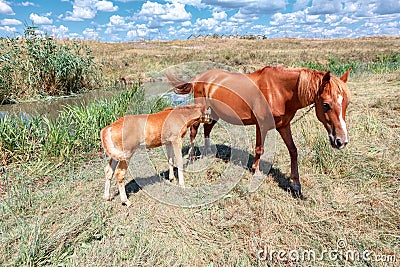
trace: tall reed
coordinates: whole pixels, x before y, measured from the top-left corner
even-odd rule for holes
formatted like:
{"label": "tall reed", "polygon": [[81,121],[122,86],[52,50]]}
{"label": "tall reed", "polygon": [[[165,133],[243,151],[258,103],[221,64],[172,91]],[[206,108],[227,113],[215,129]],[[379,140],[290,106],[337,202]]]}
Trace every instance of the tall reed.
{"label": "tall reed", "polygon": [[96,65],[90,49],[85,44],[80,41],[66,41],[56,40],[52,37],[46,34],[38,33],[36,26],[26,26],[23,36],[12,37],[0,39],[0,48],[2,52],[0,56],[0,103],[9,102],[14,102],[29,98],[58,95],[67,95],[84,91],[100,87],[101,83],[101,66]]}

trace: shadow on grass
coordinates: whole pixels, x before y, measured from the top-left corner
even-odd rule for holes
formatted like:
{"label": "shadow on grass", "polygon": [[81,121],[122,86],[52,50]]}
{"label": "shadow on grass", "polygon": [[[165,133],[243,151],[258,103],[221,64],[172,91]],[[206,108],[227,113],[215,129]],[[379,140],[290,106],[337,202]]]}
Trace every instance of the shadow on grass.
{"label": "shadow on grass", "polygon": [[[145,177],[137,177],[130,181],[126,186],[126,191],[127,195],[134,194],[141,190],[141,186],[145,186],[161,182],[163,180],[169,180],[169,170],[162,172],[155,176]],[[270,167],[272,168],[262,169],[263,175],[270,175],[278,185],[284,191],[292,194],[293,198],[306,199],[301,195],[299,195],[292,191],[290,185],[290,177],[286,176],[279,168]],[[223,160],[225,162],[230,162],[231,158],[232,152],[237,153],[247,153],[243,151],[238,151],[229,147],[230,146],[215,144],[216,150],[214,152],[214,156],[219,159]],[[248,159],[246,164],[241,164],[241,162],[235,162],[233,163],[239,165],[248,171],[254,174],[254,170],[252,169],[252,165],[254,161],[254,155],[248,154]],[[199,147],[195,147],[195,158],[199,160],[203,156],[200,151]],[[185,146],[183,149],[183,153],[184,155],[188,153],[189,147]],[[177,169],[178,168],[174,168],[174,176],[178,178]],[[260,160],[260,164],[268,164],[272,165],[272,163],[261,161]],[[118,195],[117,193],[114,197]]]}

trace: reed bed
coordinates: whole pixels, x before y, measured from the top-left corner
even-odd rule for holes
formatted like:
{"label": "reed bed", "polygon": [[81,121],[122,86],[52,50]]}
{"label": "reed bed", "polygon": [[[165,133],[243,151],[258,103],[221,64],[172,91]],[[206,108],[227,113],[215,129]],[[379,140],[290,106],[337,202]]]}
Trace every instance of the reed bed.
{"label": "reed bed", "polygon": [[11,103],[34,98],[42,98],[50,96],[68,95],[98,88],[101,86],[102,79],[101,74],[101,65],[95,64],[94,57],[89,47],[80,41],[59,41],[46,34],[38,33],[36,26],[30,26],[26,25],[23,36],[8,37],[0,39],[0,48],[2,52],[0,56],[0,103]]}
{"label": "reed bed", "polygon": [[94,153],[100,150],[99,144],[100,140],[99,131],[107,125],[126,114],[152,113],[166,107],[167,103],[159,97],[146,98],[144,90],[135,85],[132,89],[120,92],[110,99],[100,99],[88,105],[83,104],[79,106],[75,106],[67,105],[61,110],[56,118],[50,118],[46,116],[23,116],[16,114],[7,115],[2,119],[0,119],[0,153],[3,164],[7,164],[11,162],[22,162],[32,160],[37,160],[44,157],[53,158],[60,160],[67,161],[73,157],[81,158],[85,156],[90,152]]}

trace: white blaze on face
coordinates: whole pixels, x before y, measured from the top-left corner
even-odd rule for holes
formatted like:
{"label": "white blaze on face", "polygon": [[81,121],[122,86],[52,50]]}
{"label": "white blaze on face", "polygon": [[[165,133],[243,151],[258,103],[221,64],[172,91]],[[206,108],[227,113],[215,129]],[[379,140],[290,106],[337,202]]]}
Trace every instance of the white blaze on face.
{"label": "white blaze on face", "polygon": [[342,115],[342,110],[343,110],[342,108],[343,96],[339,94],[338,97],[337,101],[340,106],[340,111],[339,118],[342,129],[346,137],[347,138],[343,141],[347,142],[345,143],[349,142],[348,134],[347,131],[347,127]]}

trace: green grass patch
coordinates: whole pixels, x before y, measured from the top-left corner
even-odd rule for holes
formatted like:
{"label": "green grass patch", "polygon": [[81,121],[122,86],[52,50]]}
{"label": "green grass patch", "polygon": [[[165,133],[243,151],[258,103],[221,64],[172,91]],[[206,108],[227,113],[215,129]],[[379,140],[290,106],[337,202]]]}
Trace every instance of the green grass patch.
{"label": "green grass patch", "polygon": [[329,70],[336,75],[341,75],[347,71],[350,67],[352,70],[351,74],[357,74],[366,73],[375,74],[392,73],[398,71],[400,68],[400,53],[392,53],[390,54],[381,54],[377,55],[375,61],[364,62],[360,61],[340,60],[336,57],[332,57],[328,58],[328,63],[324,64],[315,62],[302,62],[297,64],[297,66],[306,67],[312,69],[323,71]]}

